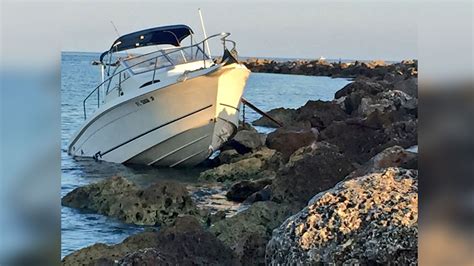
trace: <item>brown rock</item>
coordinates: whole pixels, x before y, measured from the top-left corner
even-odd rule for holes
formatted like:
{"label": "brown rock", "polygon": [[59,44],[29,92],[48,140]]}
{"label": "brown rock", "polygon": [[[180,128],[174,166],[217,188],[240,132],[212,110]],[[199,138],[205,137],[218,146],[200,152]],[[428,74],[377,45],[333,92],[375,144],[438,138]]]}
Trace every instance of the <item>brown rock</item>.
{"label": "brown rock", "polygon": [[393,146],[388,148],[387,148],[373,157],[367,162],[349,175],[346,179],[350,179],[369,174],[369,173],[376,172],[382,169],[392,167],[401,167],[407,169],[418,169],[418,156],[416,153],[408,151],[403,148],[399,146]]}
{"label": "brown rock", "polygon": [[297,109],[298,114],[295,119],[298,121],[309,121],[312,127],[314,127],[320,130],[325,128],[330,125],[334,121],[339,121],[344,120],[348,117],[344,110],[340,106],[340,105],[334,102],[329,102],[323,101],[317,100],[319,101],[308,101],[305,105]]}
{"label": "brown rock", "polygon": [[417,265],[418,221],[418,171],[395,168],[390,168],[382,172],[371,174],[337,184],[334,188],[320,193],[313,197],[307,206],[297,214],[289,218],[279,227],[273,231],[273,235],[266,248],[266,265],[317,265],[321,264],[348,265],[369,265],[376,264]]}
{"label": "brown rock", "polygon": [[252,180],[245,180],[234,183],[226,194],[227,199],[234,201],[241,202],[245,200],[250,196],[256,192],[261,190],[268,185],[272,183],[272,178],[262,178],[264,179]]}
{"label": "brown rock", "polygon": [[118,265],[155,265],[159,264],[172,265],[238,265],[238,262],[233,252],[211,233],[204,230],[196,218],[189,216],[178,217],[173,225],[167,226],[157,232],[146,232],[137,234],[129,237],[119,244],[110,246],[102,244],[97,244],[77,251],[65,257],[62,262],[63,265]]}
{"label": "brown rock", "polygon": [[284,128],[281,128],[269,134],[266,140],[266,144],[268,148],[274,149],[281,153],[283,161],[287,161],[291,154],[301,147],[309,145],[317,140],[317,134],[312,130],[302,130],[298,131],[294,130],[288,130]]}
{"label": "brown rock", "polygon": [[[295,118],[297,114],[295,109],[287,108],[277,108],[269,111],[266,113],[276,120],[286,126],[293,125],[295,122]],[[252,122],[253,125],[256,126],[272,127],[275,128],[279,126],[273,122],[265,117],[262,117]]]}
{"label": "brown rock", "polygon": [[272,169],[268,169],[274,164],[273,159],[276,151],[264,147],[256,151],[240,156],[237,161],[219,166],[205,171],[200,174],[199,179],[205,181],[232,182],[239,180],[256,179],[264,177],[273,176],[274,174]]}
{"label": "brown rock", "polygon": [[272,200],[279,202],[283,202],[290,203],[299,207],[306,205],[307,201],[318,192],[323,191],[332,187],[350,173],[354,168],[349,160],[342,154],[338,150],[336,146],[322,142],[301,148],[292,155],[288,163],[282,170],[278,172],[276,177],[272,184]]}
{"label": "brown rock", "polygon": [[257,202],[253,204],[247,209],[231,217],[216,223],[210,227],[210,231],[214,233],[217,237],[233,250],[242,265],[264,265],[265,253],[266,245],[271,236],[272,230],[280,225],[290,214],[289,209],[284,205],[269,201],[264,202]]}

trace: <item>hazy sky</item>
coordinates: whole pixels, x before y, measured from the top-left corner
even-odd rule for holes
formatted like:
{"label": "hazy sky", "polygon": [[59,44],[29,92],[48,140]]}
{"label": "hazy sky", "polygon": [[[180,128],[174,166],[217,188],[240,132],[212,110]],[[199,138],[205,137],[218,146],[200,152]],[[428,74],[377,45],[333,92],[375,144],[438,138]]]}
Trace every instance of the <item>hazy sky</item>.
{"label": "hazy sky", "polygon": [[232,33],[232,38],[237,41],[239,53],[243,56],[298,57],[312,58],[323,56],[327,58],[376,59],[396,60],[417,57],[417,31],[416,18],[419,12],[414,4],[409,2],[321,1],[296,2],[286,1],[266,1],[257,3],[245,1],[192,2],[182,1],[164,2],[160,1],[148,2],[135,2],[69,3],[55,16],[63,22],[62,51],[90,51],[99,52],[107,49],[117,36],[110,22],[112,19],[121,34],[155,26],[181,23],[190,25],[198,35],[201,31],[197,8],[202,8],[208,34],[225,31]]}

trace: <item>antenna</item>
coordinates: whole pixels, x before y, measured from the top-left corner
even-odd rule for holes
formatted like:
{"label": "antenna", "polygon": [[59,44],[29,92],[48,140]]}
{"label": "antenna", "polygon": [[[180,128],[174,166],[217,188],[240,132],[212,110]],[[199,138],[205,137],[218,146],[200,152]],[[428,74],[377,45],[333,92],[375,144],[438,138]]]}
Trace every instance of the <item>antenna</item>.
{"label": "antenna", "polygon": [[[200,18],[202,28],[204,36],[204,38],[207,39],[207,36],[204,24],[202,13],[200,8],[198,8],[198,10]],[[209,56],[210,57],[211,57],[210,46],[209,48],[208,40],[206,40],[205,41],[206,47],[208,49],[206,49]]]}
{"label": "antenna", "polygon": [[110,22],[114,28],[115,31],[118,37],[120,37],[120,36],[119,32],[117,28],[113,22],[114,21],[110,21]]}

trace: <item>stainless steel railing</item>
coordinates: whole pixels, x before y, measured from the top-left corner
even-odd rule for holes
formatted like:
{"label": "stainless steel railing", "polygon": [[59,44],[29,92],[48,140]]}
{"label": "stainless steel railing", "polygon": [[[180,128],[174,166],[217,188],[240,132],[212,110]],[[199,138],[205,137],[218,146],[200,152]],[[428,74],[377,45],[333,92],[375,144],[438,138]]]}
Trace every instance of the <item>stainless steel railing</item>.
{"label": "stainless steel railing", "polygon": [[185,49],[191,48],[196,48],[196,52],[194,57],[197,57],[197,52],[201,50],[202,57],[203,67],[206,68],[206,60],[211,59],[210,55],[206,55],[206,47],[208,40],[213,38],[220,37],[224,49],[226,49],[226,43],[229,42],[233,44],[233,48],[235,48],[235,42],[230,40],[225,39],[230,35],[230,33],[222,32],[224,33],[214,34],[195,44],[187,46],[174,48],[169,50],[161,50],[154,52],[137,56],[132,58],[134,60],[155,54],[159,54],[157,56],[153,56],[128,66],[121,70],[113,73],[113,74],[102,82],[89,93],[83,101],[84,120],[88,119],[87,118],[86,103],[94,93],[97,93],[97,108],[101,107],[100,106],[100,88],[107,84],[106,95],[108,95],[110,86],[114,78],[118,76],[119,78],[119,83],[118,85],[120,89],[121,83],[126,81],[121,79],[121,74],[127,71],[131,70],[135,67],[141,64],[155,60],[154,68],[143,72],[137,73],[131,71],[134,75],[138,74],[142,74],[153,70],[153,81],[156,73],[156,70],[162,68],[162,66],[158,67],[157,63],[159,58],[165,58],[172,66],[181,64],[183,63],[176,64],[172,58],[170,58],[169,54],[177,52],[181,52]]}

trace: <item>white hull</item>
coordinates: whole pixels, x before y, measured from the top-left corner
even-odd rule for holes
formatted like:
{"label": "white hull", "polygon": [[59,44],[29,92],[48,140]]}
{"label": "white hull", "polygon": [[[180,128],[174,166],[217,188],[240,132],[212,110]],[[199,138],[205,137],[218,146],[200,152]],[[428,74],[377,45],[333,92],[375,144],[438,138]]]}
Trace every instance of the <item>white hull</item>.
{"label": "white hull", "polygon": [[99,108],[95,114],[87,120],[83,126],[71,140],[68,151],[70,155],[82,157],[94,157],[101,160],[119,163],[131,163],[152,165],[171,166],[195,165],[203,161],[233,135],[238,125],[240,102],[249,72],[245,66],[238,64],[232,64],[225,66],[218,65],[205,69],[198,70],[179,76],[172,84],[157,83],[147,86],[121,97],[117,97]]}

